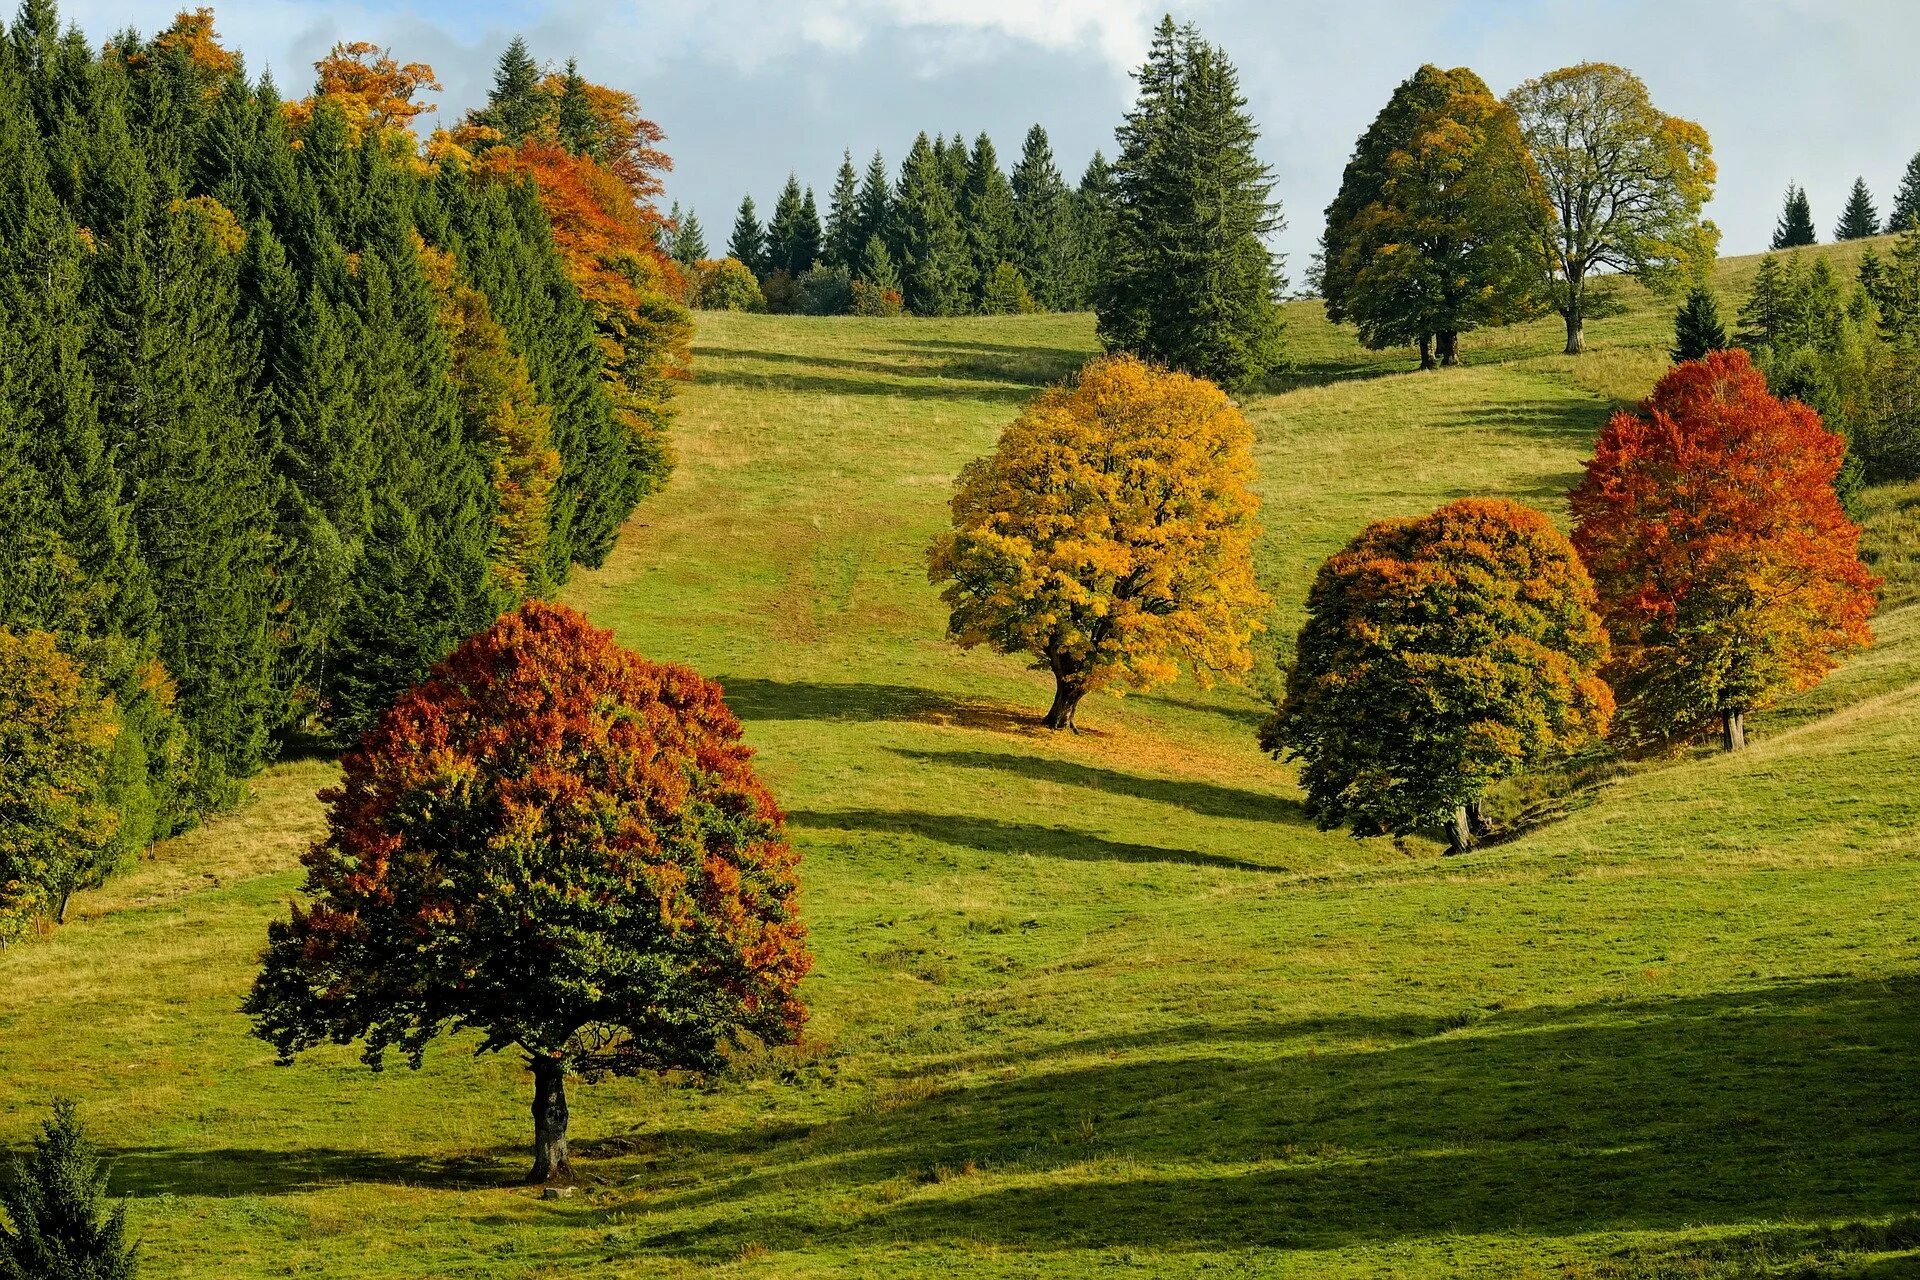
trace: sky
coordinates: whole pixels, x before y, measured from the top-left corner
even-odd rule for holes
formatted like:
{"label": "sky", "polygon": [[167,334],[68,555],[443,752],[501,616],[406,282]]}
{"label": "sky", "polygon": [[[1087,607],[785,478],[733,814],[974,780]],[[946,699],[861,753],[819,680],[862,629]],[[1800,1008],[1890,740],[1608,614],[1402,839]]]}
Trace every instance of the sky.
{"label": "sky", "polygon": [[[790,170],[825,197],[845,148],[860,170],[878,148],[894,173],[917,131],[989,135],[1009,167],[1031,123],[1042,123],[1070,182],[1098,147],[1113,155],[1113,131],[1132,96],[1131,75],[1168,0],[522,0],[491,4],[435,0],[248,0],[215,7],[223,42],[245,54],[250,71],[270,68],[287,97],[307,90],[313,61],[337,41],[367,39],[435,67],[444,86],[436,118],[451,120],[484,98],[498,52],[515,33],[525,36],[536,58],[556,64],[574,56],[587,78],[629,91],[666,130],[675,165],[667,195],[699,213],[711,251],[721,251],[742,194],[752,193],[764,216]],[[1920,117],[1909,109],[1912,56],[1920,46],[1920,7],[1909,0],[1574,0],[1185,0],[1172,15],[1194,23],[1236,63],[1288,223],[1275,240],[1296,286],[1302,281],[1351,146],[1401,80],[1424,62],[1474,68],[1496,93],[1547,70],[1586,60],[1614,62],[1640,73],[1660,109],[1697,121],[1709,131],[1721,179],[1708,213],[1723,229],[1723,254],[1764,250],[1789,180],[1806,186],[1823,240],[1828,238],[1854,177],[1864,175],[1884,216],[1908,158],[1920,148]],[[183,0],[67,0],[61,12],[97,42],[129,26],[147,32],[165,24]]]}

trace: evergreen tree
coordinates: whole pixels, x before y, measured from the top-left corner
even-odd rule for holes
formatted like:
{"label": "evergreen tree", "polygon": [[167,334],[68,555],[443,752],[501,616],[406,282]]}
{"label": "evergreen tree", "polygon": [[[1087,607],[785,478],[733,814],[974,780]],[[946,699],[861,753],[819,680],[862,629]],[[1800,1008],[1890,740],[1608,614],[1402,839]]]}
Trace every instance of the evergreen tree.
{"label": "evergreen tree", "polygon": [[1092,307],[1107,270],[1107,256],[1117,245],[1118,197],[1112,170],[1101,151],[1095,150],[1072,197],[1068,227],[1070,238],[1066,261],[1065,306],[1073,310]]}
{"label": "evergreen tree", "polygon": [[1714,294],[1705,284],[1693,288],[1675,318],[1675,343],[1670,354],[1675,363],[1700,359],[1710,352],[1725,349],[1728,345],[1728,335],[1720,319]]}
{"label": "evergreen tree", "polygon": [[1116,172],[1119,200],[1116,242],[1099,296],[1099,333],[1109,348],[1125,350],[1232,387],[1251,384],[1279,363],[1281,324],[1277,298],[1284,285],[1266,241],[1282,224],[1269,170],[1254,154],[1258,134],[1246,111],[1236,72],[1221,50],[1165,19],[1139,78],[1139,96],[1121,129],[1122,153]]}
{"label": "evergreen tree", "polygon": [[877,233],[869,236],[860,256],[857,272],[858,277],[878,289],[898,292],[902,289],[898,270],[887,247],[885,239]]}
{"label": "evergreen tree", "polygon": [[868,165],[856,202],[853,232],[864,254],[864,247],[872,237],[879,236],[885,241],[891,254],[898,246],[894,224],[892,191],[883,156],[877,149]]}
{"label": "evergreen tree", "polygon": [[546,96],[541,86],[541,74],[523,38],[516,35],[502,53],[497,63],[495,81],[486,108],[480,115],[481,122],[498,130],[509,144],[516,145],[538,132],[547,112]]}
{"label": "evergreen tree", "polygon": [[16,1162],[12,1181],[0,1191],[0,1280],[132,1280],[136,1273],[136,1249],[126,1241],[124,1202],[108,1209],[105,1202],[108,1173],[97,1147],[86,1135],[71,1100],[55,1100],[52,1117],[43,1123],[26,1154]]}
{"label": "evergreen tree", "polygon": [[599,114],[593,107],[587,83],[578,71],[576,61],[570,58],[565,65],[561,92],[555,116],[559,143],[571,153],[601,160],[606,158],[606,128]]}
{"label": "evergreen tree", "polygon": [[763,276],[769,272],[767,237],[758,220],[752,196],[743,197],[730,237],[727,254],[745,265],[758,276]]}
{"label": "evergreen tree", "polygon": [[777,201],[766,232],[768,271],[784,271],[796,279],[808,269],[817,253],[818,237],[817,217],[809,224],[810,200],[803,192],[796,175],[791,174]]}
{"label": "evergreen tree", "polygon": [[1817,241],[1809,202],[1804,188],[1795,183],[1790,183],[1784,201],[1783,211],[1772,238],[1771,249],[1779,250],[1811,245]]}
{"label": "evergreen tree", "polygon": [[1863,178],[1857,177],[1850,193],[1849,198],[1835,232],[1835,240],[1840,241],[1866,238],[1880,234],[1881,229],[1876,208]]}
{"label": "evergreen tree", "polygon": [[1909,161],[1903,173],[1885,228],[1890,232],[1903,232],[1920,217],[1920,153],[1916,153]]}
{"label": "evergreen tree", "polygon": [[975,308],[985,303],[984,291],[998,264],[1016,254],[1013,192],[997,161],[997,153],[988,134],[980,133],[967,160],[967,170],[958,213],[967,239],[971,270],[975,285]]}
{"label": "evergreen tree", "polygon": [[676,202],[670,214],[670,219],[675,225],[672,243],[672,257],[685,268],[691,269],[700,262],[709,258],[709,250],[704,238],[704,233],[695,212],[690,209],[682,217]]}
{"label": "evergreen tree", "polygon": [[859,221],[857,176],[848,150],[843,156],[830,197],[822,244],[821,259],[825,265],[853,271],[857,266],[859,254],[864,242]]}
{"label": "evergreen tree", "polygon": [[1031,287],[1038,306],[1051,310],[1065,309],[1074,302],[1071,280],[1071,196],[1055,163],[1046,131],[1036,123],[1026,136],[1021,157],[1010,177],[1014,211],[1013,257]]}
{"label": "evergreen tree", "polygon": [[965,235],[960,225],[944,171],[946,164],[923,133],[918,136],[903,166],[896,204],[902,250],[903,295],[908,309],[919,315],[945,316],[963,313],[971,299],[973,279]]}
{"label": "evergreen tree", "polygon": [[796,229],[796,237],[790,253],[790,264],[794,269],[796,279],[819,262],[823,243],[823,231],[813,190],[809,186],[804,193]]}

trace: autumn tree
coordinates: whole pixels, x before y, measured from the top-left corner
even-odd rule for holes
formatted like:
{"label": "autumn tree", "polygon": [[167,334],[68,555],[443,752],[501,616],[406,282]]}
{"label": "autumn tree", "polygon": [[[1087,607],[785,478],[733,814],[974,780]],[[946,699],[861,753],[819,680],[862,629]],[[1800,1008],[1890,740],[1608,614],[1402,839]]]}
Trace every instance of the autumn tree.
{"label": "autumn tree", "polygon": [[1877,210],[1863,177],[1856,177],[1834,235],[1836,241],[1868,238],[1880,234],[1881,228]]}
{"label": "autumn tree", "polygon": [[1744,746],[1744,715],[1821,680],[1845,653],[1868,644],[1877,583],[1859,559],[1860,529],[1847,519],[1834,489],[1845,446],[1806,404],[1774,397],[1744,351],[1732,349],[1673,367],[1636,412],[1617,412],[1601,435],[1583,480],[1572,494],[1575,544],[1593,574],[1614,648],[1608,676],[1622,699],[1623,718],[1638,737],[1660,741],[1689,736],[1717,720],[1728,751]]}
{"label": "autumn tree", "polygon": [[1775,250],[1789,249],[1813,245],[1817,239],[1809,202],[1805,189],[1796,182],[1790,182],[1784,197],[1782,213],[1773,233],[1770,247]]}
{"label": "autumn tree", "polygon": [[288,118],[295,131],[303,130],[310,121],[315,100],[325,98],[340,106],[352,139],[370,131],[382,139],[410,131],[416,118],[435,109],[414,99],[423,91],[442,89],[431,66],[423,63],[399,63],[389,50],[367,41],[337,42],[327,56],[314,63],[317,75],[312,98],[288,105]]}
{"label": "autumn tree", "polygon": [[477,1030],[481,1053],[512,1049],[524,1054],[534,1077],[534,1182],[569,1178],[565,1078],[718,1067],[731,1044],[791,1042],[807,1016],[796,989],[811,964],[796,906],[797,857],[782,835],[782,815],[755,775],[719,686],[682,667],[652,663],[620,648],[571,609],[533,601],[465,643],[421,685],[402,698],[344,760],[342,785],[327,793],[328,831],[305,857],[307,903],[270,927],[268,952],[245,1009],[284,1061],[320,1043],[363,1041],[363,1060],[377,1071],[391,1048],[417,1069],[430,1042],[444,1031]]}
{"label": "autumn tree", "polygon": [[1641,79],[1621,66],[1584,62],[1523,83],[1506,98],[1518,115],[1555,216],[1546,238],[1550,293],[1565,323],[1567,354],[1584,352],[1584,321],[1615,305],[1605,288],[1593,284],[1596,274],[1630,275],[1659,290],[1673,287],[1713,260],[1719,230],[1699,216],[1717,177],[1707,133],[1697,124],[1658,111]]}
{"label": "autumn tree", "polygon": [[1311,813],[1323,830],[1348,824],[1358,836],[1405,833],[1444,826],[1453,849],[1466,850],[1485,830],[1479,802],[1494,783],[1579,751],[1605,733],[1614,703],[1598,672],[1609,651],[1592,584],[1566,537],[1540,512],[1505,500],[1464,499],[1419,518],[1378,520],[1322,566],[1313,583],[1283,701],[1260,735],[1262,747],[1298,759]]}
{"label": "autumn tree", "polygon": [[1269,603],[1254,581],[1251,556],[1258,502],[1252,491],[1251,429],[1222,391],[1202,380],[1118,355],[1089,362],[1073,383],[1043,392],[1003,431],[995,451],[964,468],[951,503],[953,529],[935,540],[929,572],[951,610],[949,633],[960,645],[1028,655],[1055,680],[1055,697],[1044,721],[1050,729],[1072,729],[1080,700],[1094,689],[1144,689],[1172,680],[1183,661],[1203,683],[1215,673],[1236,676],[1250,668],[1249,643]]}
{"label": "autumn tree", "polygon": [[1444,71],[1429,64],[1403,83],[1360,141],[1332,205],[1322,243],[1322,293],[1330,320],[1355,322],[1365,345],[1377,348],[1419,343],[1423,367],[1458,364],[1457,339],[1462,331],[1524,319],[1538,308],[1541,292],[1541,239],[1553,216],[1515,115],[1469,68]]}

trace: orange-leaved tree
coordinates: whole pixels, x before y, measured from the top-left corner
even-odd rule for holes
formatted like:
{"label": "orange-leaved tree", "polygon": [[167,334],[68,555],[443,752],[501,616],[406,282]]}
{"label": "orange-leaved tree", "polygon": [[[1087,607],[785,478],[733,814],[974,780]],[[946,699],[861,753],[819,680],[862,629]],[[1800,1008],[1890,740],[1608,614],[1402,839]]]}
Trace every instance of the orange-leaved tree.
{"label": "orange-leaved tree", "polygon": [[1869,644],[1877,581],[1859,559],[1860,529],[1847,518],[1833,487],[1846,445],[1807,405],[1773,396],[1744,351],[1731,349],[1672,367],[1638,411],[1616,413],[1601,435],[1583,481],[1572,493],[1574,540],[1598,587],[1615,652],[1608,675],[1622,699],[1623,723],[1642,739],[1669,740],[1694,734],[1718,720],[1728,751],[1745,745],[1744,714],[1823,679],[1844,652]]}
{"label": "orange-leaved tree", "polygon": [[960,644],[1028,654],[1055,678],[1056,694],[1044,722],[1052,729],[1073,728],[1076,708],[1089,690],[1145,688],[1173,679],[1183,661],[1203,683],[1214,674],[1241,675],[1251,666],[1250,641],[1270,603],[1255,583],[1250,549],[1257,533],[1250,427],[1229,398],[1210,382],[1119,356],[1094,359],[1072,383],[1042,393],[1003,431],[994,453],[965,467],[951,503],[953,529],[935,540],[929,570],[950,609],[949,633]]}
{"label": "orange-leaved tree", "polygon": [[1593,586],[1568,540],[1538,511],[1505,500],[1469,499],[1453,502],[1424,517],[1376,521],[1322,566],[1313,584],[1283,702],[1259,735],[1264,748],[1299,759],[1310,812],[1324,829],[1348,823],[1357,835],[1397,835],[1444,826],[1454,849],[1467,849],[1485,828],[1478,811],[1481,797],[1496,781],[1578,751],[1605,733],[1614,703],[1598,672],[1609,650]]}
{"label": "orange-leaved tree", "polygon": [[477,1030],[481,1052],[516,1048],[534,1072],[534,1181],[569,1177],[565,1077],[713,1068],[743,1035],[767,1044],[791,1042],[807,1017],[796,988],[811,964],[797,910],[797,855],[783,837],[783,816],[750,768],[750,753],[717,685],[684,668],[642,660],[567,608],[533,601],[471,639],[393,706],[343,761],[343,783],[328,793],[328,832],[304,857],[309,904],[269,927],[269,947],[246,1009],[284,1060],[318,1043],[364,1041],[363,1059],[376,1070],[390,1048],[418,1067],[428,1043],[444,1030]]}

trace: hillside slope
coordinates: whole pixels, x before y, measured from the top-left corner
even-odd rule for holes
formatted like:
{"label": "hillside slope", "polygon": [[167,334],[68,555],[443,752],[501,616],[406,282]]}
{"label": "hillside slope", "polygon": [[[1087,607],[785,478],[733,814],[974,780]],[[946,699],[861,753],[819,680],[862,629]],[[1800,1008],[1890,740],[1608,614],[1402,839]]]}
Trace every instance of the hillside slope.
{"label": "hillside slope", "polygon": [[[1417,375],[1399,355],[1361,352],[1302,303],[1292,310],[1300,367],[1288,389],[1251,399],[1265,509],[1259,569],[1277,604],[1254,687],[1089,699],[1078,738],[1035,730],[1048,690],[1016,661],[952,649],[922,559],[956,474],[1035,391],[1093,350],[1087,316],[935,322],[703,316],[672,485],[642,509],[604,569],[578,578],[566,597],[648,655],[688,662],[724,681],[800,844],[817,961],[808,1043],[698,1088],[642,1081],[579,1088],[573,1113],[588,1186],[558,1203],[506,1185],[522,1170],[527,1084],[520,1065],[439,1045],[422,1071],[371,1076],[343,1049],[277,1071],[237,1011],[269,918],[284,907],[330,765],[285,763],[258,780],[254,802],[80,902],[75,923],[0,960],[0,1140],[19,1141],[50,1094],[73,1093],[108,1146],[153,1276],[1056,1275],[1900,1275],[1920,1257],[1913,1073],[1919,1044],[1920,616],[1913,564],[1920,492],[1874,494],[1873,537],[1890,584],[1879,645],[1798,703],[1754,719],[1754,750],[1638,770],[1576,797],[1551,821],[1468,857],[1314,831],[1287,770],[1259,754],[1252,734],[1314,566],[1367,520],[1471,494],[1508,494],[1555,511],[1612,404],[1642,394],[1665,363],[1666,308],[1644,301],[1594,326],[1592,355],[1560,357],[1552,321],[1470,340],[1464,369]],[[1754,264],[1722,264],[1724,306]]]}

